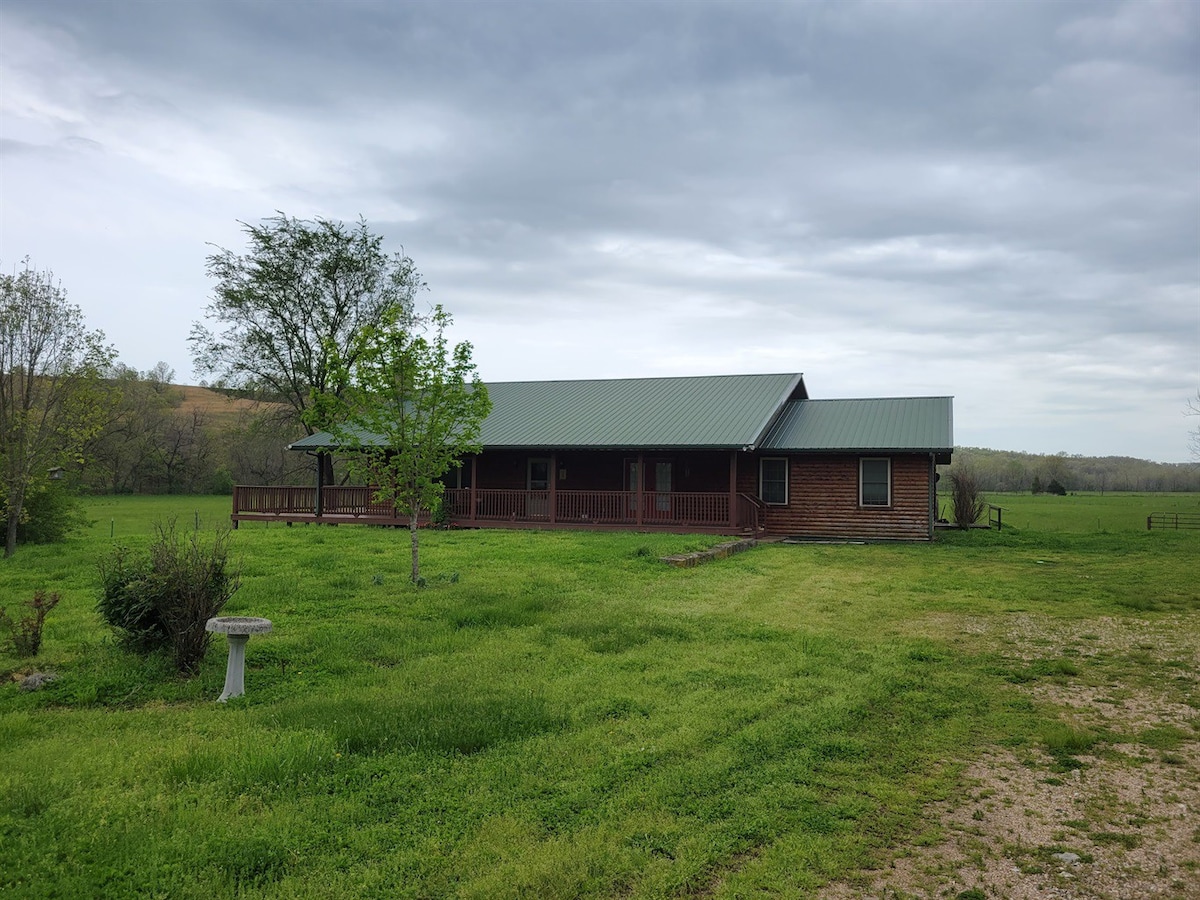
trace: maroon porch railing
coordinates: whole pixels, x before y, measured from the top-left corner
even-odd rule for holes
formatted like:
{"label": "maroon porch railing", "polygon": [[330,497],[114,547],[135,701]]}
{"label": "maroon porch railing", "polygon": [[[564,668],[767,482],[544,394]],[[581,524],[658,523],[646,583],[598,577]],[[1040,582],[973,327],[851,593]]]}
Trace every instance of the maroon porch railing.
{"label": "maroon porch railing", "polygon": [[764,504],[755,496],[739,493],[737,499],[737,523],[740,528],[758,534],[763,528],[763,516]]}
{"label": "maroon porch railing", "polygon": [[[761,526],[760,505],[757,499],[744,494],[737,495],[734,522],[730,518],[730,494],[726,492],[641,492],[642,510],[638,510],[639,494],[635,491],[572,491],[472,489],[446,489],[442,499],[449,521],[465,526],[514,524],[559,525],[570,527],[613,526],[758,531]],[[233,521],[283,519],[290,521],[355,520],[377,524],[403,521],[393,505],[374,503],[375,488],[368,486],[333,486],[322,489],[322,516],[316,514],[316,488],[310,487],[236,486],[233,495]]]}
{"label": "maroon porch railing", "polygon": [[314,512],[316,501],[316,487],[286,486],[235,486],[233,493],[233,512],[235,516],[241,513],[279,515],[301,511]]}
{"label": "maroon porch railing", "polygon": [[728,494],[692,492],[642,492],[643,512],[638,516],[638,493],[631,491],[526,491],[478,489],[474,492],[476,509],[471,515],[471,489],[455,489],[445,491],[443,502],[453,520],[539,522],[584,525],[689,525],[703,527],[717,527],[730,525]]}
{"label": "maroon porch railing", "polygon": [[323,488],[322,494],[324,515],[340,515],[382,517],[399,517],[394,505],[389,503],[382,504],[373,501],[378,488],[368,486],[333,486]]}

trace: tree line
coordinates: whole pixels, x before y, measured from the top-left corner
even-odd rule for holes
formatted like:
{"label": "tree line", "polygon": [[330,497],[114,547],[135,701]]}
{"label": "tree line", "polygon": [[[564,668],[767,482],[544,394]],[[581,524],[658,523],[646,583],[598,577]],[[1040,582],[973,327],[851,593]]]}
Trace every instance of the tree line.
{"label": "tree line", "polygon": [[[6,528],[5,557],[11,556],[19,540],[53,539],[70,528],[71,487],[108,492],[228,491],[237,480],[272,484],[297,478],[305,460],[285,451],[286,443],[305,433],[332,432],[344,469],[380,486],[377,502],[392,502],[409,513],[412,535],[412,578],[419,580],[416,522],[437,503],[445,470],[478,448],[479,426],[491,405],[475,369],[468,341],[451,347],[445,336],[453,318],[439,305],[419,311],[414,298],[425,286],[410,257],[388,252],[362,219],[352,225],[325,219],[297,220],[280,213],[256,225],[242,223],[249,248],[240,253],[217,246],[206,262],[215,284],[205,323],[195,323],[189,338],[197,371],[213,376],[215,386],[253,401],[233,412],[188,404],[165,362],[144,373],[120,364],[101,332],[87,329],[80,312],[51,273],[34,269],[27,258],[21,270],[0,280],[0,502]],[[334,452],[318,456],[327,482],[332,482]]]}
{"label": "tree line", "polygon": [[1095,492],[1167,492],[1200,491],[1200,463],[1170,464],[1128,457],[1093,457],[1065,454],[1037,454],[970,447],[957,447],[954,452],[952,464],[943,470],[949,473],[969,470],[980,490],[998,492],[1058,492],[1058,486],[1068,492],[1084,491]]}
{"label": "tree line", "polygon": [[118,363],[104,380],[112,388],[114,402],[101,428],[86,445],[72,476],[81,491],[94,494],[166,494],[229,493],[235,483],[284,484],[312,481],[312,461],[303,455],[286,451],[286,444],[305,433],[290,407],[265,400],[247,400],[239,391],[214,389],[210,391],[174,385],[175,372],[162,362],[144,373]]}

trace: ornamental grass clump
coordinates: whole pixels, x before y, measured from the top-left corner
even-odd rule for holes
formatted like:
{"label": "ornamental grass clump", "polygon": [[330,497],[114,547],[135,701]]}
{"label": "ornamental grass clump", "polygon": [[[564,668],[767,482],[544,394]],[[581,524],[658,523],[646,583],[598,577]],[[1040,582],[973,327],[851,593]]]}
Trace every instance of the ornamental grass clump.
{"label": "ornamental grass clump", "polygon": [[11,618],[4,607],[0,607],[0,627],[6,628],[10,633],[9,642],[15,655],[25,658],[36,656],[40,651],[44,623],[47,613],[60,603],[61,597],[57,592],[48,593],[44,590],[37,590],[32,599],[26,602],[27,612],[16,619]]}
{"label": "ornamental grass clump", "polygon": [[211,636],[204,628],[208,619],[217,615],[240,585],[239,573],[229,567],[229,531],[218,532],[211,542],[204,542],[196,531],[185,538],[177,534],[174,519],[155,525],[155,538],[145,554],[135,554],[126,547],[117,547],[100,563],[101,593],[98,608],[105,621],[117,630],[125,647],[142,655],[169,649],[179,674],[190,675],[197,671],[207,651]]}

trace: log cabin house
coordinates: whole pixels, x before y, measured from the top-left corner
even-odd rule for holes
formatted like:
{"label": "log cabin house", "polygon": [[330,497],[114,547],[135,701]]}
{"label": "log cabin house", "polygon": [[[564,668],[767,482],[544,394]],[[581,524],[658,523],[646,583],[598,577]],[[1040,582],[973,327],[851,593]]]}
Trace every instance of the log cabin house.
{"label": "log cabin house", "polygon": [[[446,475],[443,518],[457,527],[615,529],[877,540],[931,540],[936,517],[936,465],[950,462],[952,447],[952,397],[810,400],[800,373],[627,379],[497,383],[487,385],[494,406],[481,431],[483,450]],[[393,509],[375,504],[371,487],[321,485],[309,487],[237,486],[234,491],[233,524],[244,521],[405,524]],[[291,444],[289,449],[316,455],[338,451],[333,436],[320,432]]]}

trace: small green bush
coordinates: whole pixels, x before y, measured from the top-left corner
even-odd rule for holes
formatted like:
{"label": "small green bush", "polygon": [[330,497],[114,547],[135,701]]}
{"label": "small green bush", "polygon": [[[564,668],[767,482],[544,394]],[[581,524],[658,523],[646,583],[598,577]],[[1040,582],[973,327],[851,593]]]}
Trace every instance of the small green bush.
{"label": "small green bush", "polygon": [[127,649],[140,653],[149,653],[166,646],[168,642],[166,627],[160,612],[160,597],[163,587],[152,571],[149,556],[134,556],[127,546],[118,546],[106,557],[99,561],[101,591],[98,610],[105,622],[117,630],[121,642]]}
{"label": "small green bush", "polygon": [[442,497],[439,497],[434,500],[429,511],[431,527],[444,530],[449,528],[451,524],[451,514]]}
{"label": "small green bush", "polygon": [[195,531],[185,539],[176,532],[174,520],[155,526],[155,538],[145,555],[134,555],[127,547],[117,547],[100,564],[101,594],[97,609],[107,623],[117,629],[126,648],[143,654],[170,648],[177,672],[187,675],[196,673],[205,655],[212,636],[204,629],[208,619],[218,614],[239,586],[239,573],[229,570],[229,532],[219,532],[209,545]]}
{"label": "small green bush", "polygon": [[15,621],[11,618],[4,607],[0,607],[0,627],[6,627],[10,633],[10,643],[14,653],[20,657],[34,657],[39,653],[42,640],[42,632],[47,613],[60,603],[61,598],[58,593],[47,593],[43,590],[38,590],[27,604],[28,612]]}
{"label": "small green bush", "polygon": [[[20,545],[55,543],[64,540],[69,534],[82,528],[88,524],[77,499],[61,482],[50,482],[45,485],[34,489],[25,497],[18,526],[17,539]],[[0,497],[0,513],[5,505]]]}
{"label": "small green bush", "polygon": [[231,495],[233,491],[234,481],[232,473],[225,467],[221,467],[216,470],[209,479],[207,493],[215,495]]}

